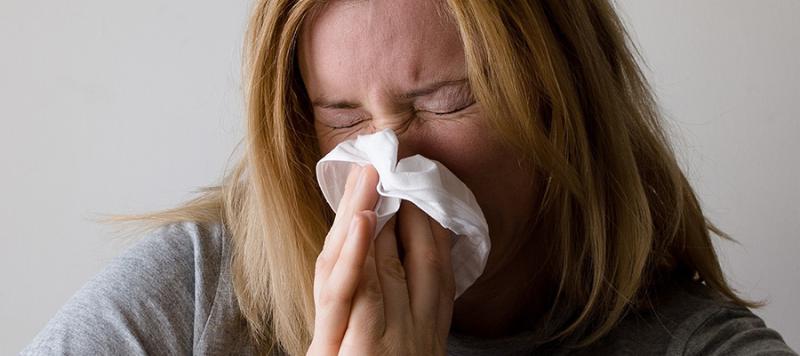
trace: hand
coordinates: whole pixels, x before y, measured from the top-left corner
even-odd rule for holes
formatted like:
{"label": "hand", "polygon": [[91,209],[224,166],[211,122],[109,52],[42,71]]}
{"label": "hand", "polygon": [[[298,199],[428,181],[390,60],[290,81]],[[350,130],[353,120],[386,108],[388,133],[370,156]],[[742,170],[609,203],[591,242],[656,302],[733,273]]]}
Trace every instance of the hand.
{"label": "hand", "polygon": [[[378,196],[376,190],[378,175],[372,166],[360,167],[356,166],[351,171],[333,224],[328,234],[322,251],[316,261],[314,284],[314,300],[316,309],[313,339],[308,351],[308,355],[444,355],[452,316],[455,287],[450,255],[450,233],[411,203],[403,201],[399,212],[390,219],[373,242],[372,238],[376,223],[374,209]],[[395,224],[405,253],[402,262],[399,258]]]}

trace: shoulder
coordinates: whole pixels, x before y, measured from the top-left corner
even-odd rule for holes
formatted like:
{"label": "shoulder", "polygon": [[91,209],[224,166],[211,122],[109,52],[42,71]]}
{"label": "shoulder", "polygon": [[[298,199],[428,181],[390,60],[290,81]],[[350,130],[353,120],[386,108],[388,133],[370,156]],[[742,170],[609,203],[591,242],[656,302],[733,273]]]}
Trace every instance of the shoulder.
{"label": "shoulder", "polygon": [[631,352],[638,354],[690,355],[722,354],[729,355],[796,355],[784,342],[779,333],[765,325],[764,321],[747,308],[728,301],[706,286],[699,283],[691,283],[681,286],[677,285],[657,297],[651,309],[629,313],[614,330],[596,345],[592,349],[610,353]]}
{"label": "shoulder", "polygon": [[797,355],[785,343],[780,334],[775,330],[768,327],[763,320],[747,308],[728,302],[706,302],[705,307],[695,312],[684,321],[678,331],[679,335],[670,346],[670,354],[693,355],[719,354],[730,355]]}
{"label": "shoulder", "polygon": [[114,354],[169,354],[188,353],[209,342],[205,340],[213,316],[220,322],[238,321],[230,279],[228,263],[230,254],[229,242],[222,224],[202,224],[194,222],[182,222],[163,226],[147,234],[110,262],[102,271],[87,282],[58,312],[23,352],[23,354],[64,353],[86,354],[91,353]]}

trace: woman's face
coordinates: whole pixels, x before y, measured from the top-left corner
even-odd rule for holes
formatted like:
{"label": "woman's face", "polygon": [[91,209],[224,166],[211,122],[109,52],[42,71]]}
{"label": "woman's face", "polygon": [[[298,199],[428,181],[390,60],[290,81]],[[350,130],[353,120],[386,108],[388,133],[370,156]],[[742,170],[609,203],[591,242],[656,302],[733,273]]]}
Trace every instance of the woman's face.
{"label": "woman's face", "polygon": [[483,280],[505,267],[503,261],[510,261],[522,240],[529,238],[527,222],[536,208],[534,175],[531,167],[521,167],[516,157],[490,130],[482,107],[472,97],[467,79],[464,53],[457,27],[438,14],[435,2],[428,0],[404,0],[374,1],[332,1],[310,21],[306,22],[299,39],[298,52],[302,77],[313,107],[314,123],[321,153],[326,154],[340,142],[387,128],[394,129],[400,142],[398,158],[419,154],[444,164],[468,186],[474,194],[488,222],[492,243],[492,250]]}

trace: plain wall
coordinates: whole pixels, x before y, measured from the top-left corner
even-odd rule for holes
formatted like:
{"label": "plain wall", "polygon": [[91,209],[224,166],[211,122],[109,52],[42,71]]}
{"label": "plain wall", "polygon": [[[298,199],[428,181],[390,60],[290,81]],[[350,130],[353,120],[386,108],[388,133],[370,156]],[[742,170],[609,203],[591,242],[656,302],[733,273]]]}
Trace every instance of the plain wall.
{"label": "plain wall", "polygon": [[[240,45],[250,3],[246,1],[155,1],[112,2],[96,0],[57,1],[7,0],[0,2],[0,143],[0,197],[3,203],[0,209],[0,354],[14,354],[27,344],[57,310],[84,283],[127,245],[111,237],[114,230],[91,220],[105,213],[134,213],[169,207],[190,197],[193,190],[218,182],[242,133],[242,96],[239,75]],[[800,264],[793,258],[800,253],[800,167],[800,108],[800,21],[800,2],[789,0],[646,0],[621,0],[622,15],[644,55],[647,73],[670,123],[680,158],[710,220],[741,243],[717,242],[725,269],[736,287],[754,299],[768,298],[769,306],[754,311],[782,334],[792,348],[800,349],[800,312],[793,301],[800,295]]]}

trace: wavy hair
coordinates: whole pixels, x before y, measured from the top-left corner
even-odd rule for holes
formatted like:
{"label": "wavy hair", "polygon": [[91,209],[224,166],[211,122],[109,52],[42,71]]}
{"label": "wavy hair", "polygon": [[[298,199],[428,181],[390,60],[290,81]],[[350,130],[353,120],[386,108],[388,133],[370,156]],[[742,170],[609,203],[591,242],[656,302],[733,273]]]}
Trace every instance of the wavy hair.
{"label": "wavy hair", "polygon": [[[759,304],[741,299],[726,281],[712,244],[711,233],[731,239],[704,217],[696,195],[679,166],[651,90],[636,61],[638,54],[610,0],[443,0],[441,8],[459,30],[466,58],[469,82],[492,127],[548,177],[537,219],[552,224],[550,277],[559,283],[551,312],[570,316],[547,336],[550,340],[578,336],[576,345],[587,345],[608,333],[627,311],[644,305],[659,283],[668,280],[699,280],[737,304],[753,307]],[[318,0],[256,0],[244,43],[243,73],[246,92],[246,145],[242,156],[219,185],[204,189],[200,195],[174,209],[124,218],[150,221],[152,226],[179,221],[223,222],[233,242],[232,270],[234,288],[239,306],[257,345],[266,348],[279,347],[291,354],[304,354],[312,338],[314,311],[312,291],[314,264],[334,217],[317,186],[313,167],[321,156],[313,129],[313,118],[297,65],[296,44],[301,24],[326,2]]]}

